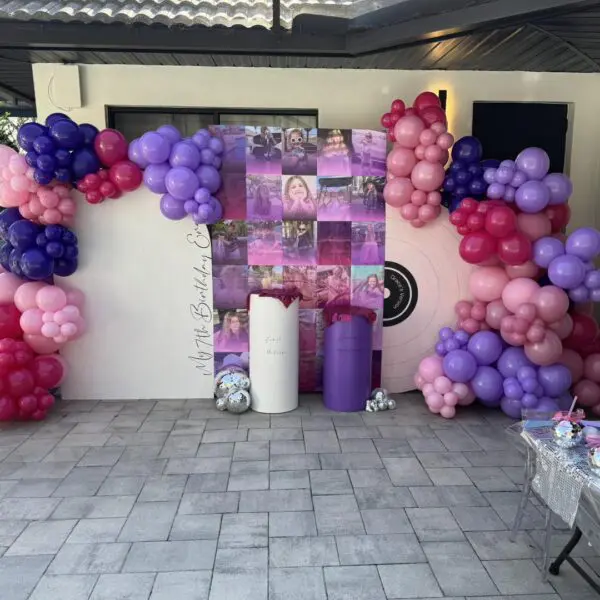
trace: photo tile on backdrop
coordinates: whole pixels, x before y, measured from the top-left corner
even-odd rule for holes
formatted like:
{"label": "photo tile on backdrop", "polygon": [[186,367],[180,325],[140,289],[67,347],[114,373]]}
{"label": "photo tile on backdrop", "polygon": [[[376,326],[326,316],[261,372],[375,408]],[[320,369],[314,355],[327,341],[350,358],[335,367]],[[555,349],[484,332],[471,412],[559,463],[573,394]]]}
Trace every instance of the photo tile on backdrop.
{"label": "photo tile on backdrop", "polygon": [[382,132],[362,130],[219,126],[214,128],[223,140],[226,148],[223,167],[223,186],[218,196],[224,208],[224,221],[212,227],[214,301],[215,369],[220,369],[227,354],[248,353],[248,330],[247,293],[259,289],[296,288],[303,294],[300,311],[300,390],[307,392],[321,390],[324,328],[322,311],[325,307],[349,305],[368,307],[376,311],[377,317],[373,332],[373,381],[380,381],[384,286],[385,205],[382,194],[385,181],[386,137]]}

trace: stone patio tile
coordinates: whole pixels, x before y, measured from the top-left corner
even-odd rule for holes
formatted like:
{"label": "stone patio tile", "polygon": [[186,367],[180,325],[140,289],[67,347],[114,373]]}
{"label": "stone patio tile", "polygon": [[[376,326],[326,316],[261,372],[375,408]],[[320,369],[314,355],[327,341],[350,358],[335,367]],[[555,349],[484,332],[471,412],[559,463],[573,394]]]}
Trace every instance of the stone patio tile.
{"label": "stone patio tile", "polygon": [[61,501],[61,498],[7,498],[0,501],[0,520],[44,520],[48,518]]}
{"label": "stone patio tile", "polygon": [[359,488],[355,489],[355,495],[360,509],[395,509],[415,506],[415,501],[408,488],[404,487],[374,487],[370,488]]}
{"label": "stone patio tile", "polygon": [[64,544],[48,568],[48,574],[62,574],[66,575],[81,574],[119,573],[132,544],[126,543],[108,543],[88,544],[78,543],[72,544]]}
{"label": "stone patio tile", "polygon": [[405,533],[413,533],[413,529],[406,514],[405,509],[369,509],[361,511],[362,519],[364,523],[367,534],[382,534]]}
{"label": "stone patio tile", "polygon": [[69,535],[77,522],[76,520],[66,520],[62,521],[37,521],[30,523],[27,527],[10,547],[4,556],[23,555],[29,556],[34,555],[49,555],[57,553],[62,545]]}
{"label": "stone patio tile", "polygon": [[184,572],[158,573],[155,580],[150,600],[208,600],[211,580],[212,576],[212,571],[206,571]]}
{"label": "stone patio tile", "polygon": [[221,523],[221,514],[207,514],[205,515],[180,515],[176,516],[168,539],[175,541],[184,541],[208,539],[218,539]]}
{"label": "stone patio tile", "polygon": [[132,495],[137,496],[140,492],[145,482],[145,477],[141,476],[138,477],[134,476],[129,477],[125,476],[118,476],[114,477],[109,477],[104,481],[97,494],[99,496],[123,496]]}
{"label": "stone patio tile", "polygon": [[374,439],[372,441],[381,457],[399,458],[408,457],[414,457],[414,453],[407,440],[387,439]]}
{"label": "stone patio tile", "polygon": [[380,458],[376,454],[360,453],[355,453],[351,454],[348,453],[344,454],[320,454],[321,468],[325,470],[363,469],[384,468]]}
{"label": "stone patio tile", "polygon": [[255,491],[247,491],[241,492],[239,512],[281,512],[311,510],[313,507],[310,492],[304,489],[298,490],[277,490]]}
{"label": "stone patio tile", "polygon": [[234,462],[235,461],[269,460],[269,442],[236,442],[233,457]]}
{"label": "stone patio tile", "polygon": [[230,471],[231,459],[228,457],[218,457],[214,458],[192,458],[170,459],[169,460],[165,470],[165,474],[192,474],[215,473],[226,473]]}
{"label": "stone patio tile", "polygon": [[199,447],[201,438],[198,436],[170,436],[167,439],[159,455],[159,458],[188,458],[195,457]]}
{"label": "stone patio tile", "polygon": [[466,535],[473,548],[481,560],[507,560],[536,558],[541,556],[541,552],[539,548],[527,532],[519,531],[516,536],[514,541],[510,541],[510,531],[477,531],[475,532],[468,532]]}
{"label": "stone patio tile", "polygon": [[97,492],[110,471],[110,467],[102,466],[97,467],[75,467],[61,483],[53,493],[54,497],[73,497],[94,496]]}
{"label": "stone patio tile", "polygon": [[125,517],[129,514],[136,500],[136,496],[107,496],[99,497],[82,497],[66,498],[62,500],[52,515],[52,519],[71,519]]}
{"label": "stone patio tile", "polygon": [[0,490],[4,489],[2,484],[6,484],[5,493],[0,493],[0,497],[15,498],[36,498],[49,497],[60,484],[60,480],[54,479],[31,479],[29,480],[0,482]]}
{"label": "stone patio tile", "polygon": [[212,492],[210,493],[196,493],[184,494],[179,507],[179,514],[185,515],[190,514],[234,513],[238,512],[238,508],[240,492]]}
{"label": "stone patio tile", "polygon": [[337,436],[335,431],[308,431],[304,433],[305,448],[307,453],[337,453],[341,452]]}
{"label": "stone patio tile", "polygon": [[269,563],[271,568],[333,566],[339,564],[335,539],[331,536],[325,537],[292,537],[270,538]]}
{"label": "stone patio tile", "polygon": [[397,564],[393,565],[382,565],[378,567],[379,572],[387,598],[394,599],[421,598],[437,598],[443,596],[442,592],[429,565],[425,564]]}
{"label": "stone patio tile", "polygon": [[269,537],[292,537],[317,536],[317,530],[314,512],[304,511],[296,512],[279,512],[269,513]]}
{"label": "stone patio tile", "polygon": [[470,467],[471,463],[466,459],[466,453],[458,452],[447,452],[442,451],[438,452],[427,452],[417,451],[416,456],[425,468],[442,468],[465,467]]}
{"label": "stone patio tile", "polygon": [[[354,488],[386,487],[392,487],[392,483],[386,469],[374,469],[370,470],[364,469],[352,469],[348,472]],[[324,473],[328,473],[330,471],[324,471]]]}
{"label": "stone patio tile", "polygon": [[447,508],[407,508],[406,513],[418,537],[421,542],[446,541],[464,541],[464,536],[458,524],[450,512]]}
{"label": "stone patio tile", "polygon": [[156,502],[179,501],[182,495],[187,481],[186,475],[168,475],[166,476],[148,477],[137,502]]}
{"label": "stone patio tile", "polygon": [[314,509],[319,535],[323,536],[328,535],[348,535],[365,533],[363,522],[354,495],[344,495],[315,496],[313,499]]}
{"label": "stone patio tile", "polygon": [[269,600],[327,600],[322,569],[315,567],[306,567],[302,568],[269,568]]}
{"label": "stone patio tile", "polygon": [[229,473],[216,473],[214,474],[195,474],[188,477],[185,489],[185,493],[212,492],[226,492],[229,477]]}
{"label": "stone patio tile", "polygon": [[235,572],[231,572],[223,573],[217,572],[213,575],[210,593],[209,600],[229,600],[233,598],[237,600],[267,600],[268,594],[268,575],[267,568],[263,570],[242,570]]}
{"label": "stone patio tile", "polygon": [[[0,558],[0,590],[2,590],[2,598],[8,600],[27,600],[30,594],[44,573],[53,557],[46,555],[41,555],[37,556],[12,556]],[[43,600],[53,600],[50,598]]]}
{"label": "stone patio tile", "polygon": [[92,594],[89,600],[148,600],[155,578],[154,574],[106,574],[100,576]]}
{"label": "stone patio tile", "polygon": [[428,508],[464,506],[487,506],[488,504],[485,497],[473,486],[442,486],[438,487],[411,487],[410,491],[419,507]]}
{"label": "stone patio tile", "polygon": [[312,470],[309,472],[312,495],[344,494],[352,493],[353,489],[347,471],[345,470]]}
{"label": "stone patio tile", "polygon": [[232,429],[230,430],[215,430],[205,431],[202,439],[202,443],[205,444],[229,442],[242,442],[247,440],[248,436],[248,429]]}
{"label": "stone patio tile", "polygon": [[80,460],[78,464],[81,467],[113,466],[117,463],[123,453],[124,449],[121,447],[101,447],[99,448],[90,448],[85,455]]}
{"label": "stone patio tile", "polygon": [[41,579],[30,597],[30,600],[88,600],[97,580],[97,575],[47,575],[41,578]]}
{"label": "stone patio tile", "polygon": [[280,429],[249,429],[248,437],[248,441],[271,441],[294,440],[303,440],[303,432],[301,428],[282,428]]}
{"label": "stone patio tile", "polygon": [[328,600],[387,600],[385,596],[376,566],[355,566],[353,567],[324,567],[324,573]]}
{"label": "stone patio tile", "polygon": [[126,520],[125,518],[105,518],[101,519],[83,519],[79,521],[66,541],[66,543],[86,543],[86,544],[115,542]]}
{"label": "stone patio tile", "polygon": [[141,502],[136,504],[133,508],[123,527],[117,541],[124,542],[161,541],[167,540],[178,506],[178,501],[173,502]]}
{"label": "stone patio tile", "polygon": [[416,458],[384,458],[383,462],[393,484],[397,486],[430,486],[432,483],[427,473]]}
{"label": "stone patio tile", "polygon": [[201,444],[196,455],[196,458],[215,458],[219,457],[232,458],[234,450],[234,442],[226,442],[224,443]]}
{"label": "stone patio tile", "polygon": [[472,467],[463,469],[475,486],[482,492],[507,491],[513,491],[519,489],[515,485],[500,467]]}
{"label": "stone patio tile", "polygon": [[268,513],[247,513],[245,514],[227,514],[223,515],[218,544],[218,548],[255,548],[268,546]]}
{"label": "stone patio tile", "polygon": [[80,461],[89,450],[88,446],[75,446],[73,447],[59,447],[54,449],[44,458],[42,462],[65,462]]}
{"label": "stone patio tile", "polygon": [[554,590],[550,583],[541,581],[540,572],[532,560],[500,560],[498,561],[484,561],[483,565],[502,594],[535,594],[552,593]]}
{"label": "stone patio tile", "polygon": [[414,534],[386,534],[384,535],[368,535],[336,536],[340,565],[361,565],[426,562],[426,559]]}
{"label": "stone patio tile", "polygon": [[29,521],[21,520],[9,520],[1,521],[0,519],[0,546],[10,546],[27,526]]}
{"label": "stone patio tile", "polygon": [[271,471],[269,475],[269,489],[310,489],[309,472],[305,470],[293,470],[291,471]]}
{"label": "stone patio tile", "polygon": [[319,455],[315,454],[272,454],[270,460],[270,470],[274,471],[279,470],[316,470],[322,468],[319,459]]}
{"label": "stone patio tile", "polygon": [[[304,441],[300,440],[284,440],[280,441],[266,442],[270,444],[270,454],[272,458],[275,455],[306,454],[306,451]],[[263,443],[261,442],[252,442],[255,443]]]}
{"label": "stone patio tile", "polygon": [[216,548],[216,540],[203,540],[199,541],[142,542],[133,544],[123,567],[123,572],[155,572],[192,571],[212,569]]}
{"label": "stone patio tile", "polygon": [[339,440],[342,453],[376,453],[377,451],[376,447],[371,439],[353,438],[348,439],[341,439]]}
{"label": "stone patio tile", "polygon": [[498,531],[505,530],[506,526],[499,517],[492,507],[452,507],[450,510],[457,521],[461,529],[466,532],[471,531]]}

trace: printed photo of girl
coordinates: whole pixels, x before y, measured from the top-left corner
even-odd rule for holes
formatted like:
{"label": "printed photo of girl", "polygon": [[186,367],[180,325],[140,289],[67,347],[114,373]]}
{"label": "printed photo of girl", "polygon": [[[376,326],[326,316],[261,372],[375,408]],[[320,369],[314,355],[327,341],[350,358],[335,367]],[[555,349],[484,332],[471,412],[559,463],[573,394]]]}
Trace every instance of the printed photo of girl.
{"label": "printed photo of girl", "polygon": [[283,287],[283,266],[249,266],[248,285],[248,292],[270,289],[279,289]]}
{"label": "printed photo of girl", "polygon": [[300,309],[316,308],[316,290],[317,268],[313,266],[285,266],[283,269],[283,277],[284,287],[291,290],[296,289],[302,293],[303,298],[300,303]]}
{"label": "printed photo of girl", "polygon": [[246,223],[241,221],[222,221],[213,226],[212,235],[213,264],[232,264],[245,265],[248,261],[248,236]]}
{"label": "printed photo of girl", "polygon": [[384,177],[386,173],[386,160],[387,146],[386,135],[382,132],[372,131],[368,130],[354,129],[352,132],[352,142],[355,154],[352,165],[352,175],[357,176],[371,176]]}
{"label": "printed photo of girl", "polygon": [[352,158],[353,154],[352,143],[352,131],[336,129],[328,130],[319,130],[318,137],[318,150],[317,172],[319,176],[352,176]]}
{"label": "printed photo of girl", "polygon": [[385,229],[385,223],[352,223],[352,265],[380,265],[384,264]]}
{"label": "printed photo of girl", "polygon": [[383,308],[384,294],[384,268],[382,264],[381,266],[352,266],[352,306],[359,306],[376,310]]}
{"label": "printed photo of girl", "polygon": [[281,160],[282,156],[281,146],[282,142],[282,133],[281,128],[264,126],[256,127],[250,127],[246,126],[246,146],[247,150],[246,159],[246,167],[247,173],[258,174],[270,174],[274,175],[281,174],[282,170]]}
{"label": "printed photo of girl", "polygon": [[352,178],[329,178],[319,177],[317,180],[317,187],[318,193],[317,200],[318,206],[317,211],[319,221],[351,221]]}
{"label": "printed photo of girl", "polygon": [[333,266],[329,267],[317,267],[317,307],[322,308],[327,306],[350,305],[351,282],[350,277],[350,268],[343,266]]}
{"label": "printed photo of girl", "polygon": [[323,265],[351,265],[351,241],[352,231],[350,222],[320,222],[318,226],[318,264]]}
{"label": "printed photo of girl", "polygon": [[248,315],[246,310],[237,310],[233,311],[214,311],[214,346],[215,352],[243,352],[248,351],[249,336],[248,335]]}
{"label": "printed photo of girl", "polygon": [[247,218],[251,221],[277,221],[283,219],[283,209],[281,197],[281,176],[247,175],[246,179],[247,189]]}
{"label": "printed photo of girl", "polygon": [[282,170],[284,174],[309,175],[316,175],[317,171],[317,129],[292,128],[284,131],[284,150],[282,162]]}
{"label": "printed photo of girl", "polygon": [[248,267],[244,266],[230,265],[213,265],[213,289],[214,307],[218,309],[245,308],[246,304],[248,292]]}
{"label": "printed photo of girl", "polygon": [[354,177],[352,181],[352,218],[354,221],[373,222],[383,222],[385,219],[385,203],[383,199],[383,187],[385,183],[385,178],[363,177]]}
{"label": "printed photo of girl", "polygon": [[312,221],[284,221],[282,226],[283,254],[283,262],[287,265],[307,265],[316,264],[316,231],[317,223]]}
{"label": "printed photo of girl", "polygon": [[304,177],[294,175],[283,178],[283,218],[287,220],[314,220],[317,218],[316,191],[316,177]]}
{"label": "printed photo of girl", "polygon": [[220,138],[223,142],[225,149],[222,159],[222,173],[240,172],[245,174],[246,168],[246,148],[245,127],[238,125],[213,125],[208,128],[214,135]]}
{"label": "printed photo of girl", "polygon": [[282,227],[280,221],[264,221],[266,222],[248,223],[249,236],[248,247],[248,265],[282,265],[283,258],[282,241]]}

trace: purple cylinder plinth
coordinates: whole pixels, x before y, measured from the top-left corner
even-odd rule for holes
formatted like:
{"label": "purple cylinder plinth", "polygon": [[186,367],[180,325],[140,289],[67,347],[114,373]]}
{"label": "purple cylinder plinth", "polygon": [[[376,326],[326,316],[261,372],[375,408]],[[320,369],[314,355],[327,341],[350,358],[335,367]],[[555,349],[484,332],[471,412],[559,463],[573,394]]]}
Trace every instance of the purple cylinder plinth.
{"label": "purple cylinder plinth", "polygon": [[362,316],[354,315],[348,320],[334,322],[325,329],[324,348],[323,383],[324,405],[331,410],[342,412],[363,411],[371,391],[372,337],[372,324],[368,319]]}

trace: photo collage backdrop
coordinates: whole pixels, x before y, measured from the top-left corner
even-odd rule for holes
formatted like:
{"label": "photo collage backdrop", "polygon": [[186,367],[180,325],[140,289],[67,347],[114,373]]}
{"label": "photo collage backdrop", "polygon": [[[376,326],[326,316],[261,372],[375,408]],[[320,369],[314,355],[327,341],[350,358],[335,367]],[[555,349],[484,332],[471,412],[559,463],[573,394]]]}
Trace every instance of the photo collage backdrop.
{"label": "photo collage backdrop", "polygon": [[374,309],[378,316],[373,335],[373,375],[376,382],[380,380],[384,289],[385,205],[383,198],[386,161],[386,138],[384,133],[366,130],[313,129],[240,126],[219,126],[212,129],[224,140],[223,186],[218,196],[224,207],[224,221],[212,226],[214,303],[214,335],[215,369],[220,369],[226,355],[248,353],[248,331],[247,296],[250,291],[273,288],[298,288],[303,294],[300,310],[300,390],[308,392],[321,390],[324,328],[322,317],[323,307],[348,304]]}

